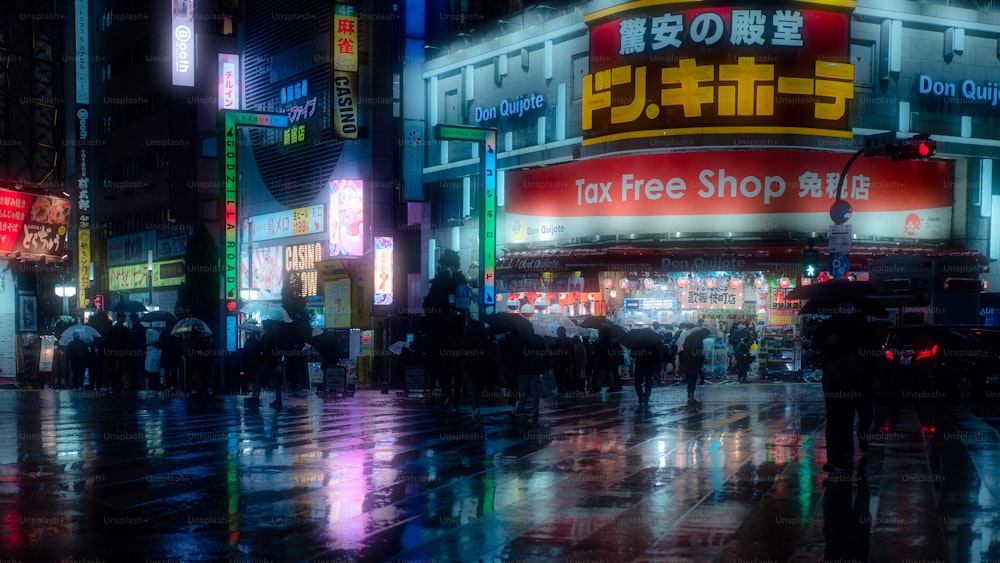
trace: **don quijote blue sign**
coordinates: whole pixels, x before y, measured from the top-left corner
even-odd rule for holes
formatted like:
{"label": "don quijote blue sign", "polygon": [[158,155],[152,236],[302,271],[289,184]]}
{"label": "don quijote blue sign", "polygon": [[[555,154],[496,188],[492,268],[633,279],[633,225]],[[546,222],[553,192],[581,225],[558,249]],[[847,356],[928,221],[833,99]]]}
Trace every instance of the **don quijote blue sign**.
{"label": "don quijote blue sign", "polygon": [[545,98],[540,94],[533,93],[526,95],[519,95],[515,98],[504,99],[498,104],[490,106],[476,106],[473,110],[473,116],[476,124],[494,121],[500,117],[507,118],[519,118],[532,111],[544,109],[545,105]]}

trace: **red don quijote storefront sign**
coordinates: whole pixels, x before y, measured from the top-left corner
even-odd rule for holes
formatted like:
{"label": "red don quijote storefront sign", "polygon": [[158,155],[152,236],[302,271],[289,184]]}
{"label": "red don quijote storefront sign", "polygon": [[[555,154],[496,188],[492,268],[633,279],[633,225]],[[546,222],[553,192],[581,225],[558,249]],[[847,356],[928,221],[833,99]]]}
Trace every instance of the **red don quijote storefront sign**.
{"label": "red don quijote storefront sign", "polygon": [[69,200],[47,196],[34,195],[16,191],[0,190],[0,252],[28,255],[39,255],[62,256],[71,208]]}
{"label": "red don quijote storefront sign", "polygon": [[[714,151],[603,158],[529,170],[506,173],[506,224],[503,237],[505,243],[522,243],[611,234],[680,232],[714,232],[825,231],[830,224],[829,209],[835,199],[837,182],[849,154],[799,150]],[[855,234],[944,240],[950,237],[953,167],[949,162],[919,161],[894,162],[883,157],[856,160],[845,179],[843,196],[855,209],[851,220]]]}

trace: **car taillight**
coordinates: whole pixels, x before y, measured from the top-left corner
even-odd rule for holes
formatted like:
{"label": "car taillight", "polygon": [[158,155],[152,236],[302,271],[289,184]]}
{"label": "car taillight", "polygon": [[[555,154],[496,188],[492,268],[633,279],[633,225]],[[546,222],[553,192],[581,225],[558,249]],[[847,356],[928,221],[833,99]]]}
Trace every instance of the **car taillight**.
{"label": "car taillight", "polygon": [[890,350],[886,349],[885,351],[884,349],[884,354],[887,359],[891,361],[895,361],[895,356],[893,352]]}
{"label": "car taillight", "polygon": [[938,351],[938,345],[934,345],[929,349],[923,350],[917,353],[915,359],[919,361],[920,360],[928,358],[936,355]]}

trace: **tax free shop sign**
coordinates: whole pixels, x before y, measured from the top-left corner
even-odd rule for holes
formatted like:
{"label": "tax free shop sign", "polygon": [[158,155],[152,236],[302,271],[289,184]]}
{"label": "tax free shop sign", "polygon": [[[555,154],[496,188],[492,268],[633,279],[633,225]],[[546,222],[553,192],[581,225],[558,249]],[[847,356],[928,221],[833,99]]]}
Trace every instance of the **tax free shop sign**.
{"label": "tax free shop sign", "polygon": [[[806,150],[714,151],[603,158],[529,170],[507,171],[505,185],[506,213],[499,237],[502,243],[534,243],[600,235],[688,232],[768,232],[824,230],[829,223],[829,208],[835,200],[839,174],[850,155]],[[913,239],[946,239],[950,238],[953,170],[951,163],[928,161],[894,161],[874,158],[859,160],[850,168],[843,193],[855,210],[851,220],[855,233]]]}

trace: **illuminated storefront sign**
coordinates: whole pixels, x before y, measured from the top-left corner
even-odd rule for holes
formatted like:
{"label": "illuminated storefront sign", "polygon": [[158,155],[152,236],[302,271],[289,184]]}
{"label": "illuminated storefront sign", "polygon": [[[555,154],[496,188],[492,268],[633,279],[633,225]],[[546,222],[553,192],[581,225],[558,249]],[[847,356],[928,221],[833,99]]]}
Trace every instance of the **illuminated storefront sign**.
{"label": "illuminated storefront sign", "polygon": [[254,242],[315,233],[321,233],[325,229],[324,206],[321,204],[312,206],[254,216],[244,221],[243,228],[244,241],[250,240]]}
{"label": "illuminated storefront sign", "polygon": [[736,290],[725,287],[715,288],[683,289],[678,304],[681,309],[712,309],[741,310],[743,305],[742,289]]}
{"label": "illuminated storefront sign", "polygon": [[[600,158],[568,164],[507,173],[505,227],[502,232],[506,243],[537,242],[588,236],[625,233],[702,232],[714,221],[728,232],[816,231],[816,226],[829,224],[828,213],[847,154],[799,150],[742,151],[736,150]],[[855,209],[851,221],[857,234],[894,237],[945,240],[950,237],[953,175],[953,164],[945,161],[891,161],[887,159],[861,159],[854,163],[844,184],[845,197]]]}
{"label": "illuminated storefront sign", "polygon": [[362,180],[338,179],[330,182],[329,229],[329,257],[354,256],[358,257],[363,255],[364,215],[364,197]]}
{"label": "illuminated storefront sign", "polygon": [[299,296],[304,297],[316,296],[318,292],[318,275],[314,264],[325,259],[323,243],[318,241],[313,243],[308,243],[286,246],[284,252],[284,270],[288,284],[297,284],[299,288]]}
{"label": "illuminated storefront sign", "polygon": [[[148,289],[148,263],[143,263],[109,268],[109,290],[116,291],[139,289]],[[181,285],[185,278],[185,265],[184,260],[173,260],[153,263],[153,276],[152,285],[155,288]]]}
{"label": "illuminated storefront sign", "polygon": [[235,312],[235,301],[237,297],[237,226],[237,208],[236,204],[237,182],[237,127],[260,127],[280,129],[288,127],[289,121],[288,116],[262,113],[228,111],[223,114],[223,131],[221,137],[224,158],[221,162],[224,181],[225,206],[224,211],[226,232],[223,250],[223,256],[225,267],[224,290],[227,312]]}
{"label": "illuminated storefront sign", "polygon": [[36,255],[62,256],[71,207],[69,200],[47,196],[39,196],[14,191],[0,190],[0,252]]}
{"label": "illuminated storefront sign", "polygon": [[163,238],[156,241],[156,255],[157,259],[163,259],[184,256],[187,248],[187,235],[177,235],[175,236]]}
{"label": "illuminated storefront sign", "polygon": [[929,76],[921,74],[918,81],[918,93],[924,95],[929,95],[939,98],[959,98],[974,102],[980,102],[984,105],[997,106],[1000,99],[1000,85],[994,82],[978,83],[968,79],[959,83],[936,80]]}
{"label": "illuminated storefront sign", "polygon": [[714,6],[710,8],[627,10],[628,4],[592,13],[585,18],[591,29],[590,73],[583,77],[583,113],[584,145],[655,136],[713,133],[788,133],[843,137],[850,137],[847,102],[854,97],[854,68],[849,59],[849,13],[800,8],[795,6],[755,9]]}
{"label": "illuminated storefront sign", "polygon": [[374,237],[374,305],[391,305],[393,301],[393,237]]}
{"label": "illuminated storefront sign", "polygon": [[194,86],[195,49],[194,34],[194,24],[195,0],[170,0],[172,17],[172,84],[176,86]]}
{"label": "illuminated storefront sign", "polygon": [[236,110],[240,109],[240,92],[241,78],[239,74],[239,55],[220,53],[218,56],[219,64],[218,109],[232,109]]}
{"label": "illuminated storefront sign", "polygon": [[78,219],[77,262],[78,302],[81,309],[87,306],[86,290],[90,285],[91,250],[89,181],[88,172],[88,152],[86,142],[89,136],[88,127],[89,112],[87,108],[89,104],[89,0],[75,0],[75,66],[78,133],[77,159]]}
{"label": "illuminated storefront sign", "polygon": [[530,94],[526,96],[520,95],[513,99],[503,100],[500,104],[486,107],[476,106],[473,110],[473,116],[476,123],[482,123],[495,120],[499,117],[508,118],[518,118],[529,112],[545,109],[545,100],[543,96],[539,94]]}
{"label": "illuminated storefront sign", "polygon": [[358,135],[357,112],[357,73],[334,71],[335,120],[334,124],[336,137],[356,139]]}
{"label": "illuminated storefront sign", "polygon": [[356,6],[345,4],[334,4],[334,35],[332,48],[334,55],[334,70],[353,72],[358,72],[358,40]]}
{"label": "illuminated storefront sign", "polygon": [[[271,246],[267,247],[253,247],[252,262],[248,259],[247,252],[241,252],[241,277],[240,282],[242,288],[248,288],[253,291],[241,293],[241,298],[248,299],[276,300],[281,298],[284,278],[283,274],[282,251],[282,246]],[[252,273],[252,285],[249,281]]]}

